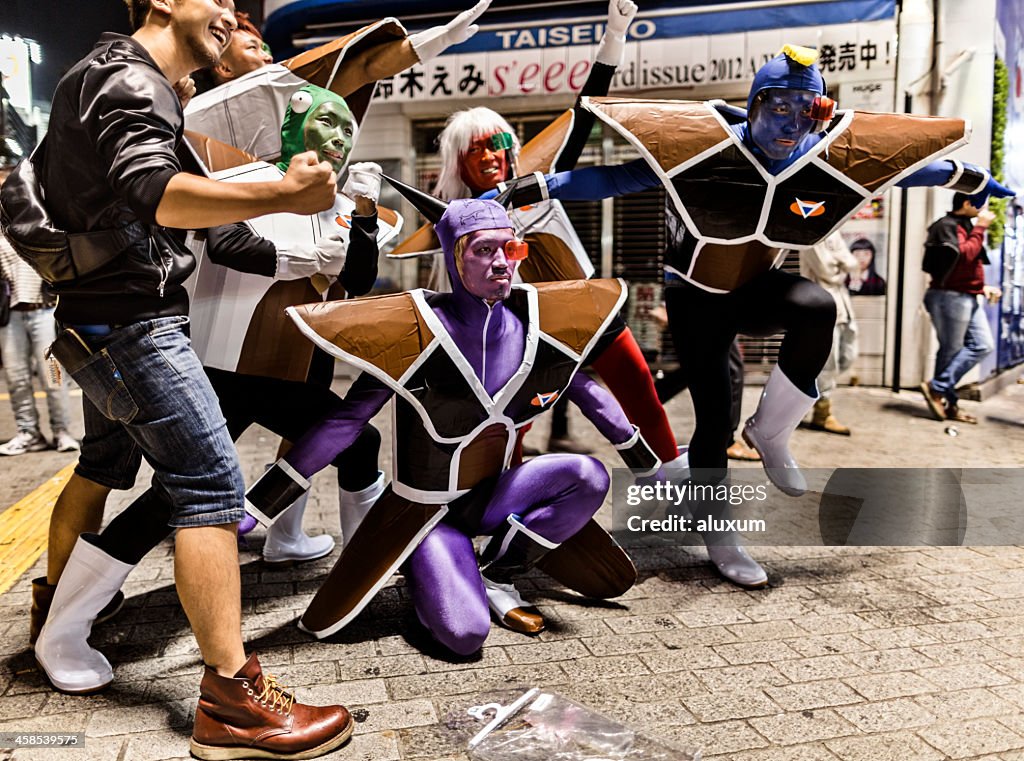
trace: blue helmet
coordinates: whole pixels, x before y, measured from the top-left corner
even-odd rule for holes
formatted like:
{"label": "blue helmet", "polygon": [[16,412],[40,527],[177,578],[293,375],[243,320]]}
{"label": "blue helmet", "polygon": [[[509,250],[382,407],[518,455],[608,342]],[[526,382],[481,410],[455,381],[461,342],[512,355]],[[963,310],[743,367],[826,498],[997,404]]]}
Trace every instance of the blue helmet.
{"label": "blue helmet", "polygon": [[748,97],[747,107],[748,113],[752,109],[756,96],[762,91],[775,88],[804,90],[813,92],[819,95],[825,95],[826,91],[825,83],[817,64],[818,52],[814,49],[791,45],[785,45],[781,52],[760,68],[755,75]]}

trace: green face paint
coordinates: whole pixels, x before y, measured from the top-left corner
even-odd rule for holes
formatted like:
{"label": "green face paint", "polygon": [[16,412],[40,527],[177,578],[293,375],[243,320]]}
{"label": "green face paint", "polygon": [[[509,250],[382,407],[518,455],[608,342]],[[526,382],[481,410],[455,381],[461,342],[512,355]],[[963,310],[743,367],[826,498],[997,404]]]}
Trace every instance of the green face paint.
{"label": "green face paint", "polygon": [[303,125],[303,138],[305,149],[315,151],[320,160],[328,162],[336,172],[341,172],[351,151],[356,130],[355,121],[349,109],[343,104],[336,101],[326,101],[310,111]]}

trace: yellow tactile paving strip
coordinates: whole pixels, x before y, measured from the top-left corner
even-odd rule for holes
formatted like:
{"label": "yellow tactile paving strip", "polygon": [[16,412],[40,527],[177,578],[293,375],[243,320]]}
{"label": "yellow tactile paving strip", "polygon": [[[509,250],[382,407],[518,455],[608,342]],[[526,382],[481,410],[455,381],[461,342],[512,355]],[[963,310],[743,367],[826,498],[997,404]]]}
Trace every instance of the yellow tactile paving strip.
{"label": "yellow tactile paving strip", "polygon": [[31,493],[0,513],[0,594],[6,592],[28,569],[32,567],[47,547],[49,521],[56,499],[73,472],[76,462],[72,462],[48,479]]}

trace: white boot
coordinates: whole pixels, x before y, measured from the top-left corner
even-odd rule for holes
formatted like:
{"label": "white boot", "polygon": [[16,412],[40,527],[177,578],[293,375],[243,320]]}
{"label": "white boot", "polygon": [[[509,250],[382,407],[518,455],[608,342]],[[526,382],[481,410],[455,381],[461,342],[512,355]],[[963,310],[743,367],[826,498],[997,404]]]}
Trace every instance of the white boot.
{"label": "white boot", "polygon": [[544,630],[545,622],[539,611],[524,601],[513,583],[513,579],[527,572],[549,552],[559,546],[524,525],[518,516],[510,515],[507,519],[510,528],[495,532],[481,551],[481,575],[485,588],[489,606],[499,622],[506,627],[524,634],[537,634]]}
{"label": "white boot", "polygon": [[377,479],[373,484],[357,492],[351,492],[339,489],[340,524],[342,533],[342,543],[347,544],[370,509],[383,492],[385,487],[385,477],[383,472],[378,471]]}
{"label": "white boot", "polygon": [[518,632],[528,634],[538,634],[545,629],[545,621],[538,611],[529,603],[525,601],[512,583],[503,584],[482,576],[489,607],[498,621],[502,623],[505,627]]}
{"label": "white boot", "polygon": [[665,475],[669,481],[675,484],[684,484],[691,476],[688,458],[688,446],[677,446],[678,457],[668,462],[663,463],[662,468]]}
{"label": "white boot", "polygon": [[69,558],[56,589],[48,617],[35,644],[35,658],[55,688],[67,693],[86,693],[103,689],[113,681],[113,671],[107,659],[87,643],[95,617],[121,587],[134,566],[118,561],[93,544],[83,535],[78,540]]}
{"label": "white boot", "polygon": [[268,563],[285,563],[304,562],[324,557],[332,551],[335,545],[334,539],[329,535],[308,536],[303,530],[302,523],[309,496],[308,490],[288,507],[267,530],[266,539],[263,550],[263,560]]}
{"label": "white boot", "polygon": [[808,396],[795,386],[777,366],[772,371],[764,388],[757,410],[746,422],[743,432],[743,439],[760,454],[769,479],[782,491],[790,496],[801,496],[807,489],[806,481],[788,448],[790,436],[816,400],[817,396]]}
{"label": "white boot", "polygon": [[766,586],[768,581],[767,575],[763,568],[754,560],[750,557],[743,545],[718,544],[706,541],[706,547],[709,557],[721,575],[728,580],[739,586],[754,589]]}
{"label": "white boot", "polygon": [[[736,531],[719,528],[717,526],[727,526],[732,514],[729,504],[703,499],[692,499],[687,502],[687,509],[696,528],[700,523],[712,524],[699,533],[705,544],[709,558],[723,577],[733,583],[746,588],[760,588],[766,586],[768,582],[767,574],[761,566],[749,556],[742,543],[742,538]],[[727,485],[731,482],[727,479],[721,483]],[[713,487],[720,484],[707,484]]]}

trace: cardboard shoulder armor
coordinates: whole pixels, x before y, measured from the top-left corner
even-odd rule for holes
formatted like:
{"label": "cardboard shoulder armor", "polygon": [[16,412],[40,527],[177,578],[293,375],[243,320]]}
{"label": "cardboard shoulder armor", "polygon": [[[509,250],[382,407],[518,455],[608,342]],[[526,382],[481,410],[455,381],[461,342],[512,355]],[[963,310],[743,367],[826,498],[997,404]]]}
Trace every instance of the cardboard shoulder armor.
{"label": "cardboard shoulder armor", "polygon": [[[185,285],[190,295],[191,336],[194,349],[204,366],[233,372],[297,381],[306,381],[314,347],[304,340],[284,312],[286,307],[327,298],[342,299],[346,295],[338,282],[331,284],[323,277],[283,280],[237,271],[213,262],[207,254],[204,240],[190,233],[188,244],[196,254],[197,267]],[[338,193],[334,208],[316,215],[278,214],[266,215],[247,221],[253,231],[282,248],[294,243],[310,244],[327,235],[339,235],[344,241],[350,228],[354,202]],[[279,181],[283,175],[277,167],[260,161],[253,162],[247,154],[206,136],[187,132],[186,141],[210,178],[226,182],[250,182]],[[378,245],[382,245],[396,235],[401,228],[402,218],[392,210],[378,207]]]}
{"label": "cardboard shoulder armor", "polygon": [[[517,269],[516,282],[535,283],[575,279],[587,279],[594,275],[594,267],[562,204],[556,200],[549,200],[537,204],[508,211],[517,235],[529,244],[530,255]],[[565,146],[571,132],[575,116],[573,110],[569,109],[523,146],[517,159],[518,170],[521,176],[538,171],[546,174],[552,171]],[[433,231],[433,226],[428,222],[395,247],[387,256],[394,258],[408,258],[441,253],[440,245]]]}
{"label": "cardboard shoulder armor", "polygon": [[263,160],[272,161],[281,154],[281,127],[291,95],[306,84],[314,84],[336,93],[345,99],[358,124],[362,123],[372,99],[376,83],[368,74],[369,58],[375,74],[386,77],[400,72],[419,62],[410,46],[404,44],[407,32],[397,19],[386,18],[336,40],[300,54],[279,64],[271,64],[194,97],[185,109],[186,127],[235,146]]}
{"label": "cardboard shoulder armor", "polygon": [[371,374],[397,394],[392,406],[394,421],[394,490],[399,496],[425,504],[447,504],[508,467],[518,430],[548,409],[565,390],[585,358],[624,303],[627,291],[621,280],[593,280],[514,286],[505,306],[517,313],[526,327],[526,347],[519,368],[494,396],[490,396],[430,305],[447,296],[420,290],[385,297],[307,305],[287,310],[303,334],[324,351]]}
{"label": "cardboard shoulder armor", "polygon": [[581,104],[630,142],[658,175],[685,227],[685,238],[666,261],[665,270],[711,292],[729,292],[780,263],[784,250],[809,248],[835,231],[875,195],[968,142],[971,130],[965,120],[897,114],[839,111],[819,143],[775,176],[767,172],[731,127],[745,120],[747,114],[720,101],[701,102],[618,98],[583,98]]}

